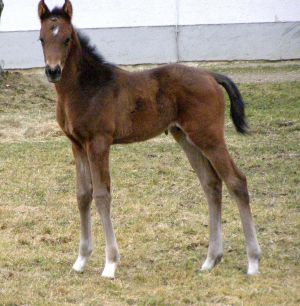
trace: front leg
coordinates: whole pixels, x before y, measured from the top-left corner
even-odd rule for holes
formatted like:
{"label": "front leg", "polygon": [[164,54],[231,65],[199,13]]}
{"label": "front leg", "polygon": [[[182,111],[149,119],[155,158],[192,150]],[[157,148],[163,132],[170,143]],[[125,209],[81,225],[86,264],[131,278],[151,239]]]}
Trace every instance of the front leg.
{"label": "front leg", "polygon": [[98,136],[97,139],[94,139],[87,144],[87,150],[93,185],[93,198],[95,201],[96,206],[102,222],[106,243],[106,260],[105,267],[102,273],[102,277],[114,278],[117,265],[119,261],[119,253],[110,215],[111,211],[110,179],[109,166],[109,150],[112,142],[111,138],[102,136]]}
{"label": "front leg", "polygon": [[79,254],[77,259],[73,266],[73,270],[77,272],[83,272],[93,248],[92,243],[91,216],[90,207],[91,209],[92,193],[92,186],[90,170],[87,155],[83,148],[73,144],[72,147],[75,160],[76,168],[76,186],[77,198],[78,206],[80,214],[80,229],[81,227],[80,237]]}

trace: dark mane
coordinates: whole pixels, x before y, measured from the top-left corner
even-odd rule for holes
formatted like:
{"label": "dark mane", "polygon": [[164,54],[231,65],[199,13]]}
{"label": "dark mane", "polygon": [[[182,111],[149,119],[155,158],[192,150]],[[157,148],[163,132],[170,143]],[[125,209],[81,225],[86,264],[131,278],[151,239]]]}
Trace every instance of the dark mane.
{"label": "dark mane", "polygon": [[103,85],[108,82],[114,80],[114,73],[116,66],[105,61],[102,55],[99,53],[94,45],[91,45],[90,40],[87,36],[77,31],[77,35],[78,35],[82,50],[82,58],[80,80],[80,85],[83,87],[97,87]]}
{"label": "dark mane", "polygon": [[90,42],[90,38],[86,35],[82,33],[83,32],[76,30],[81,45],[82,51],[85,56],[88,56],[95,61],[102,64],[106,63],[103,57],[98,51],[96,48],[96,46],[91,44]]}

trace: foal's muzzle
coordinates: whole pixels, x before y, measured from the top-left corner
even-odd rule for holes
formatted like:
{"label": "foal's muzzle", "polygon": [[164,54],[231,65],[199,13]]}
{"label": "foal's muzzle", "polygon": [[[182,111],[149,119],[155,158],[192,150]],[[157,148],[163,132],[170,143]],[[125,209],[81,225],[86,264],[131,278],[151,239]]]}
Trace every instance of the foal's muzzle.
{"label": "foal's muzzle", "polygon": [[45,72],[49,82],[56,83],[59,81],[60,81],[62,74],[62,70],[60,66],[58,65],[53,68],[51,68],[48,64],[45,68]]}

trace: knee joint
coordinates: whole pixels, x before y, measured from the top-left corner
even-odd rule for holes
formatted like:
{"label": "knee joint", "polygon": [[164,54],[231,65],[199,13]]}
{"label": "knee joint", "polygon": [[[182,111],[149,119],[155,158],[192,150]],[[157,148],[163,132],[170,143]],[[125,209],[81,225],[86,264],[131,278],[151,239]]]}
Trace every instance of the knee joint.
{"label": "knee joint", "polygon": [[229,187],[234,195],[240,198],[245,198],[243,199],[249,200],[249,195],[247,186],[247,182],[246,177],[242,174],[240,174],[238,179],[231,183]]}
{"label": "knee joint", "polygon": [[92,198],[92,191],[90,190],[91,191],[85,190],[87,191],[77,192],[77,199],[78,203],[81,207],[81,205],[86,205],[86,204],[91,202]]}
{"label": "knee joint", "polygon": [[249,198],[248,189],[247,191],[247,186],[245,185],[235,185],[232,190],[234,194],[238,197],[240,197],[248,199]]}
{"label": "knee joint", "polygon": [[215,195],[219,195],[222,191],[222,186],[220,182],[216,180],[211,180],[209,181],[203,182],[203,189],[208,192],[213,193]]}
{"label": "knee joint", "polygon": [[107,188],[102,188],[104,189],[99,189],[98,191],[94,191],[93,195],[93,199],[97,202],[110,201],[111,197],[109,192],[108,192]]}

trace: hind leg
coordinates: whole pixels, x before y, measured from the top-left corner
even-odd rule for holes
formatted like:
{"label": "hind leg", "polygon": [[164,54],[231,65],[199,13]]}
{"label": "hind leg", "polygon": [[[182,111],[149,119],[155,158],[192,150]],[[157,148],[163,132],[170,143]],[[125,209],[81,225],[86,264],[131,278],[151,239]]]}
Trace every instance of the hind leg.
{"label": "hind leg", "polygon": [[199,179],[205,193],[209,205],[210,227],[209,225],[210,232],[208,253],[206,259],[201,268],[202,271],[212,269],[215,265],[219,263],[223,256],[222,230],[221,225],[221,211],[222,189],[222,182],[208,160],[203,155],[200,150],[193,145],[189,143],[184,133],[179,128],[171,128],[170,130],[174,138],[178,142],[185,152],[192,167],[196,173]]}
{"label": "hind leg", "polygon": [[259,273],[259,263],[261,251],[257,239],[249,201],[249,197],[246,178],[236,166],[229,154],[222,134],[218,133],[212,133],[212,129],[209,136],[207,132],[206,135],[199,133],[187,133],[189,138],[195,146],[199,147],[210,162],[220,177],[225,183],[230,193],[237,203],[241,219],[247,247],[248,263],[248,274],[251,275]]}

